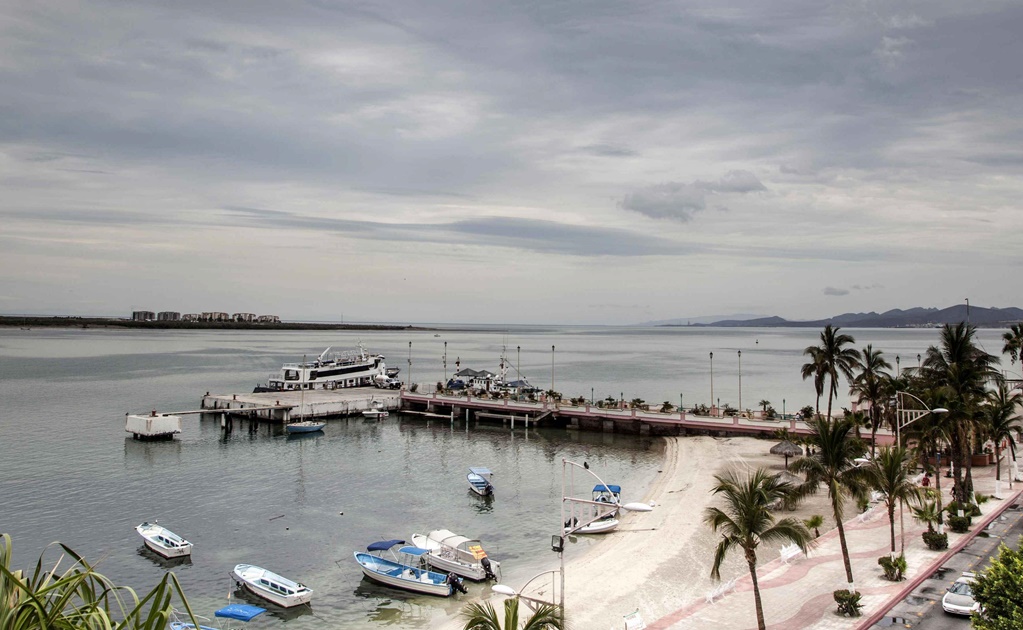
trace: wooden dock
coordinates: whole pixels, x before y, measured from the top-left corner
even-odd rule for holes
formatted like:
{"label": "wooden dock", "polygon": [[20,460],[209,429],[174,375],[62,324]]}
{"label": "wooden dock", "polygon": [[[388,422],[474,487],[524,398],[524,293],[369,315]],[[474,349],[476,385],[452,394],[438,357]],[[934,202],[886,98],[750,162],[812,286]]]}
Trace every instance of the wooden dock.
{"label": "wooden dock", "polygon": [[340,417],[360,415],[378,403],[386,410],[398,410],[400,406],[400,392],[369,387],[343,389],[269,392],[238,394],[207,394],[202,397],[200,413],[218,413],[272,422],[289,422],[300,417],[304,419]]}

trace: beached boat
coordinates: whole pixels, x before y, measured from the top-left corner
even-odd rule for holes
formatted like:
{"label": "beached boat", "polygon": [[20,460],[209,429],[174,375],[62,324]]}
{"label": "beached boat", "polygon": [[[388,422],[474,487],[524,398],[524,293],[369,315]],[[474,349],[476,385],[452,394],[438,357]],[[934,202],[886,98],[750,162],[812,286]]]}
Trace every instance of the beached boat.
{"label": "beached boat", "polygon": [[301,605],[310,602],[313,591],[304,585],[257,566],[246,564],[237,564],[232,574],[237,583],[241,585],[254,594],[280,606],[286,608]]}
{"label": "beached boat", "polygon": [[470,489],[477,494],[484,497],[493,496],[494,488],[490,480],[493,474],[488,468],[482,467],[470,467],[467,479]]}
{"label": "beached boat", "polygon": [[177,558],[191,555],[193,544],[167,529],[159,525],[157,521],[153,523],[144,522],[136,527],[136,531],[143,537],[146,547],[165,558]]}
{"label": "beached boat", "polygon": [[[451,596],[456,589],[463,593],[467,591],[458,576],[452,573],[447,574],[431,571],[428,562],[429,551],[415,546],[401,546],[396,555],[392,550],[395,546],[404,545],[406,541],[396,539],[376,542],[367,546],[367,552],[355,552],[355,558],[367,578],[385,585],[405,590],[444,597]],[[391,554],[393,559],[382,557],[385,552]]]}
{"label": "beached boat", "polygon": [[[247,622],[256,617],[266,612],[266,609],[260,607],[244,604],[231,604],[214,612],[214,616],[221,619],[233,619]],[[183,621],[183,617],[179,615],[177,611],[173,612],[175,618],[168,625],[171,630],[193,630],[197,627],[192,623]],[[223,630],[212,626],[199,625],[199,630]],[[200,616],[196,615],[196,620],[207,620]]]}
{"label": "beached boat", "polygon": [[370,408],[362,411],[363,416],[374,419],[378,419],[387,418],[389,415],[388,411],[385,409],[381,401],[374,401]]}
{"label": "beached boat", "polygon": [[271,374],[265,386],[257,386],[253,392],[264,392],[306,389],[334,389],[372,385],[379,379],[386,379],[388,370],[384,363],[384,355],[369,354],[361,344],[355,349],[333,353],[331,346],[323,351],[315,360],[284,364],[278,373]]}
{"label": "beached boat", "polygon": [[593,488],[591,499],[594,503],[591,515],[594,519],[586,525],[570,531],[577,526],[578,521],[574,520],[564,524],[566,533],[581,534],[597,534],[610,532],[617,528],[620,523],[618,517],[620,504],[621,486],[609,484],[598,484]]}
{"label": "beached boat", "polygon": [[478,581],[497,578],[494,572],[499,571],[500,562],[490,560],[480,541],[455,534],[448,529],[433,530],[426,535],[413,534],[411,540],[414,546],[430,550],[429,563],[435,569],[452,572],[464,577]]}

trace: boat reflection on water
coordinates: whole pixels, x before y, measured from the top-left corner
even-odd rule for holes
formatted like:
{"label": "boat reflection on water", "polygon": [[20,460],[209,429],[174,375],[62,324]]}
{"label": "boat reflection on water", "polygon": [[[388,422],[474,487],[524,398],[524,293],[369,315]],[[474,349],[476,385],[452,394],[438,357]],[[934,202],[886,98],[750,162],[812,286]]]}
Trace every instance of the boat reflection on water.
{"label": "boat reflection on water", "polygon": [[152,551],[143,544],[137,550],[137,554],[151,561],[163,569],[171,569],[185,566],[189,566],[193,563],[190,555],[173,558],[166,558]]}
{"label": "boat reflection on water", "polygon": [[467,504],[475,513],[480,514],[493,513],[495,500],[493,495],[484,496],[480,496],[471,490],[466,491]]}
{"label": "boat reflection on water", "polygon": [[284,608],[251,593],[243,587],[237,587],[231,593],[232,599],[240,603],[246,603],[261,607],[266,609],[268,614],[285,622],[293,620],[303,616],[312,614],[312,604],[307,604]]}
{"label": "boat reflection on water", "polygon": [[366,611],[366,619],[375,624],[408,628],[430,626],[431,615],[447,615],[444,607],[430,604],[440,601],[448,601],[396,590],[377,584],[364,578],[353,591],[355,598],[375,600],[375,607]]}
{"label": "boat reflection on water", "polygon": [[143,465],[148,466],[158,463],[172,462],[177,464],[181,464],[182,443],[179,439],[157,441],[137,440],[129,436],[124,439],[124,450],[125,462],[139,467]]}
{"label": "boat reflection on water", "polygon": [[286,436],[288,442],[297,441],[309,439],[313,439],[324,436],[324,431],[321,429],[316,431],[295,433],[287,433]]}

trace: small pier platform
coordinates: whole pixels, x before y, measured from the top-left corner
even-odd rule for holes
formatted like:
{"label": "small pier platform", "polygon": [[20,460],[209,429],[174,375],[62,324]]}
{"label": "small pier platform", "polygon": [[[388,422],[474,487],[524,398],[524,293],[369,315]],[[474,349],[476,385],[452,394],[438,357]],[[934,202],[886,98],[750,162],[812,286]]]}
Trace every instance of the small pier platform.
{"label": "small pier platform", "polygon": [[207,394],[202,397],[200,413],[226,414],[230,416],[243,417],[271,422],[289,422],[300,417],[304,419],[339,417],[357,415],[379,403],[385,410],[398,410],[400,405],[399,392],[369,387],[343,389],[267,392],[237,394]]}

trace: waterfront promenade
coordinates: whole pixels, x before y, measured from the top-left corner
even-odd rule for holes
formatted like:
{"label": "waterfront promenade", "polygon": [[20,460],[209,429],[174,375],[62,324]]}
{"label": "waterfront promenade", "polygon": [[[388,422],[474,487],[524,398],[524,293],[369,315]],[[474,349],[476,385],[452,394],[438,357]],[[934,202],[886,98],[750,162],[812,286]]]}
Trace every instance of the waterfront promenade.
{"label": "waterfront promenade", "polygon": [[[771,630],[859,630],[869,627],[895,603],[943,565],[945,561],[965,545],[1006,509],[1018,504],[1023,493],[1023,483],[1016,483],[1012,489],[1004,491],[1002,500],[993,499],[982,505],[983,516],[977,518],[967,534],[949,533],[949,549],[944,552],[929,551],[920,539],[925,526],[916,523],[907,512],[905,523],[905,553],[908,564],[907,579],[897,583],[884,580],[876,558],[889,553],[889,524],[883,502],[874,505],[865,513],[846,520],[846,529],[856,587],[863,595],[862,617],[852,618],[837,615],[832,592],[845,586],[845,575],[837,530],[831,530],[820,537],[816,548],[806,557],[801,554],[785,563],[777,556],[770,560],[762,550],[758,577],[767,627]],[[757,627],[750,577],[747,573],[736,575],[735,588],[709,604],[706,597],[655,619],[647,618],[647,629],[662,630],[702,627],[742,630]],[[994,466],[973,469],[976,491],[988,494],[994,493]],[[899,545],[899,523],[896,515],[896,537]],[[947,579],[950,584],[958,575],[948,573]]]}

